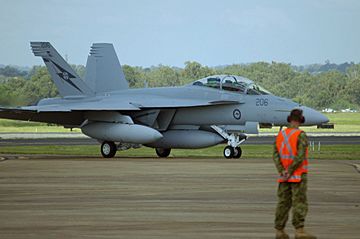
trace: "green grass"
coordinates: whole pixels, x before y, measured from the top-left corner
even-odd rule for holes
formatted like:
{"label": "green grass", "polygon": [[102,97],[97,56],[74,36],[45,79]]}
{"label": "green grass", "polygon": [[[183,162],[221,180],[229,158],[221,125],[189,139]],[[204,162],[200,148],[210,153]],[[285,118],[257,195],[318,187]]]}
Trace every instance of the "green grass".
{"label": "green grass", "polygon": [[73,129],[73,131],[70,131],[70,129],[65,129],[64,127],[55,125],[50,125],[45,123],[41,123],[24,121],[2,119],[1,119],[0,120],[0,133],[18,133],[23,132],[27,133],[42,132],[80,132],[80,130],[78,129]]}
{"label": "green grass", "polygon": [[[305,132],[324,132],[328,133],[335,132],[356,132],[360,133],[360,113],[325,113],[325,115],[329,118],[330,122],[335,124],[335,129],[319,129],[318,130],[316,126],[308,127],[304,127]],[[271,129],[261,129],[260,132],[272,132],[277,133],[279,129],[279,127],[274,127]]]}
{"label": "green grass", "polygon": [[[62,127],[63,126],[50,125],[43,123],[20,121],[12,120],[0,119],[0,133],[9,132],[63,132],[81,132],[78,128],[71,131]],[[335,129],[318,129],[315,127],[305,127],[304,129],[308,132],[360,132],[360,113],[328,113],[324,114],[330,119],[330,122],[335,123]],[[261,129],[260,132],[270,132],[277,133],[279,129],[275,127],[271,129]]]}
{"label": "green grass", "polygon": [[[94,156],[99,156],[100,158],[99,146],[91,145],[84,146],[10,146],[0,147],[0,153],[7,154],[35,154],[58,155]],[[309,151],[309,159],[335,159],[360,160],[360,147],[357,145],[327,145],[322,147],[320,152],[315,145],[315,151]],[[170,157],[185,158],[223,158],[222,153],[224,145],[220,145],[213,147],[204,149],[190,150],[174,149],[171,153]],[[262,158],[271,160],[272,154],[272,145],[242,145],[243,153],[243,158]],[[125,151],[121,151],[117,153],[117,157],[157,157],[153,149],[144,147],[139,149],[132,149]]]}

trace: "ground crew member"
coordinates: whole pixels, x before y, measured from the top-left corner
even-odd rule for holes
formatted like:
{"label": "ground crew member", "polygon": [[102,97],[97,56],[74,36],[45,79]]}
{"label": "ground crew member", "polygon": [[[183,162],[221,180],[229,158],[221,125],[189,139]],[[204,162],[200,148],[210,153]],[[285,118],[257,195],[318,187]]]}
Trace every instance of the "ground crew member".
{"label": "ground crew member", "polygon": [[279,176],[278,183],[279,181],[277,196],[278,194],[278,201],[275,218],[276,239],[289,239],[289,237],[284,230],[288,218],[289,212],[292,206],[292,223],[296,230],[295,235],[295,239],[316,239],[316,237],[304,231],[304,222],[308,210],[307,195],[308,149],[308,140],[305,132],[299,129],[300,124],[305,122],[305,118],[303,117],[302,110],[298,109],[293,109],[288,117],[289,127],[280,131],[275,141],[273,157]]}

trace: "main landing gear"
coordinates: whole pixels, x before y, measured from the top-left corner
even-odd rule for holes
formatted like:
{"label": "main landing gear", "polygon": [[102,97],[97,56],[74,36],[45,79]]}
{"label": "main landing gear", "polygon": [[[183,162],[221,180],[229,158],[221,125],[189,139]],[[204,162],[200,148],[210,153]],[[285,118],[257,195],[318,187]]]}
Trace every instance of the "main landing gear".
{"label": "main landing gear", "polygon": [[121,151],[126,150],[132,148],[137,149],[135,148],[140,148],[141,146],[140,144],[122,143],[117,143],[110,141],[103,141],[100,148],[101,153],[104,158],[110,158],[114,157],[117,151]]}
{"label": "main landing gear", "polygon": [[[101,145],[101,153],[104,158],[110,158],[114,157],[118,149],[119,150],[125,150],[131,148],[138,148],[137,146],[133,145],[127,145],[121,144],[117,145],[113,142],[109,141],[104,141]],[[169,148],[156,148],[155,150],[157,155],[161,158],[165,158],[169,156],[171,151],[171,149]]]}
{"label": "main landing gear", "polygon": [[101,146],[101,153],[104,158],[110,158],[114,157],[117,151],[117,147],[115,143],[110,141],[104,141]]}
{"label": "main landing gear", "polygon": [[171,149],[156,148],[155,150],[157,155],[161,158],[165,158],[169,156],[171,151]]}
{"label": "main landing gear", "polygon": [[224,157],[228,159],[233,158],[240,158],[242,155],[242,150],[240,146],[239,145],[245,141],[246,139],[247,141],[247,136],[244,134],[237,134],[233,133],[229,134],[223,129],[219,127],[214,125],[215,126],[210,126],[225,139],[229,142],[227,142],[228,146],[225,147],[223,153]]}

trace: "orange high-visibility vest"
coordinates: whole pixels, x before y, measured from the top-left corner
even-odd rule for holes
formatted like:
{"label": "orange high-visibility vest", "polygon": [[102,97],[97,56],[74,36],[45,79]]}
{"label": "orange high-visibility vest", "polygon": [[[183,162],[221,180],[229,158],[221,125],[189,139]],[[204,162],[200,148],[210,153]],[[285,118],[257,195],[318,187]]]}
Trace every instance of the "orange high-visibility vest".
{"label": "orange high-visibility vest", "polygon": [[[287,170],[292,163],[294,159],[297,155],[297,151],[298,137],[302,131],[298,129],[292,128],[288,128],[280,131],[276,139],[276,146],[280,156],[280,160],[285,170]],[[295,171],[287,181],[281,174],[277,182],[292,182],[297,183],[301,182],[301,178],[302,174],[308,172],[308,149],[306,149],[306,153],[305,158],[302,163]]]}

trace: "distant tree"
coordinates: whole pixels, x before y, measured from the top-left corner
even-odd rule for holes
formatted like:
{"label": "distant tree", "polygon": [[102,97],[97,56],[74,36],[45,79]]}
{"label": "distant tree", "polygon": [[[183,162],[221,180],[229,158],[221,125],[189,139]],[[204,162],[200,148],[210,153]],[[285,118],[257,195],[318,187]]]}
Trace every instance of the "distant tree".
{"label": "distant tree", "polygon": [[145,80],[144,78],[145,70],[140,67],[132,67],[128,65],[123,65],[122,68],[125,75],[125,77],[128,82],[130,87],[132,88],[136,88],[144,86],[144,82]]}
{"label": "distant tree", "polygon": [[338,100],[342,98],[342,94],[348,80],[345,75],[337,71],[328,72],[322,73],[314,77],[313,81],[308,86],[308,90],[303,94],[308,98],[312,100],[310,107],[311,106],[318,108],[326,108],[333,104]]}
{"label": "distant tree", "polygon": [[199,79],[210,75],[215,74],[215,71],[212,69],[208,67],[203,67],[200,63],[193,61],[186,61],[185,63],[185,67],[183,71],[183,77],[191,81],[192,80],[194,80]]}
{"label": "distant tree", "polygon": [[27,82],[28,81],[21,77],[9,77],[0,84],[0,105],[5,106],[17,106],[27,104],[27,95],[23,93],[23,90]]}
{"label": "distant tree", "polygon": [[176,86],[180,85],[180,76],[178,72],[174,69],[168,66],[159,65],[159,66],[153,69],[148,75],[150,79],[149,86],[157,87],[162,86]]}
{"label": "distant tree", "polygon": [[17,69],[17,68],[10,66],[5,66],[4,68],[0,68],[0,75],[8,77],[14,77],[19,76],[17,77],[21,76],[22,77],[26,75],[27,73],[26,71],[22,71]]}
{"label": "distant tree", "polygon": [[349,79],[349,80],[346,86],[345,85],[344,94],[346,99],[350,102],[357,105],[359,108],[360,102],[360,64],[358,64],[350,67],[347,71],[347,75]]}
{"label": "distant tree", "polygon": [[86,68],[82,65],[71,65],[72,69],[73,68],[80,78],[84,79],[85,78],[85,74]]}

